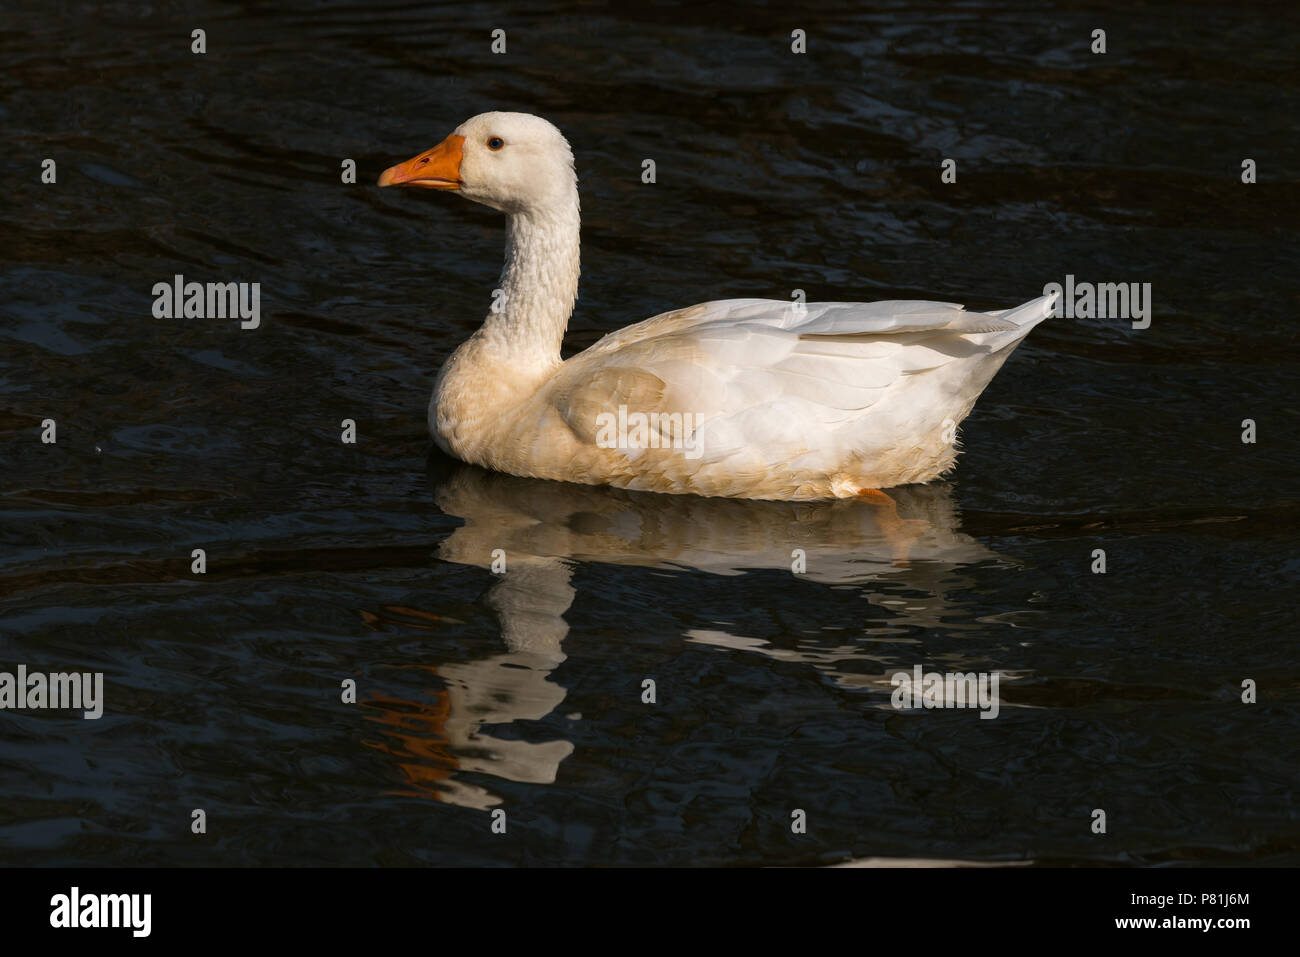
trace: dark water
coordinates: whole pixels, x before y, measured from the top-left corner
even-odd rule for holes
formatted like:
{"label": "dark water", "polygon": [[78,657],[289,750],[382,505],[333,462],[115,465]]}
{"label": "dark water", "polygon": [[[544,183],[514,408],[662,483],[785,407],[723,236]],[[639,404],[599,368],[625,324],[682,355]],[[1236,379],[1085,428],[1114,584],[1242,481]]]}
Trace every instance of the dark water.
{"label": "dark water", "polygon": [[[81,864],[798,864],[873,858],[1070,863],[1300,863],[1300,672],[1296,658],[1297,182],[1295,5],[1192,4],[879,6],[860,12],[641,6],[624,13],[577,1],[559,9],[401,4],[8,5],[1,21],[0,398],[2,669],[103,671],[105,717],[11,710],[0,715],[2,862]],[[924,297],[1000,309],[1037,296],[1048,281],[1151,282],[1153,322],[1058,318],[1039,326],[997,377],[963,430],[966,452],[950,482],[897,491],[898,515],[863,503],[792,505],[660,497],[491,476],[431,455],[423,417],[435,368],[480,321],[499,270],[503,232],[498,214],[445,195],[376,190],[380,170],[436,143],[466,117],[494,107],[542,113],[567,132],[578,158],[584,216],[584,280],[567,347],[666,309],[729,296],[847,300]],[[1002,674],[1002,713],[893,710],[889,675],[914,667]],[[179,272],[191,280],[261,282],[263,324],[153,318],[151,287]],[[1107,28],[1109,53],[1088,52],[1093,28]],[[942,158],[958,160],[958,183],[939,183]],[[207,549],[207,575],[190,574],[191,549]],[[489,53],[491,29],[507,30],[507,55]],[[207,29],[207,55],[188,52],[193,28]],[[790,574],[791,549],[807,550],[808,574]],[[341,419],[358,422],[358,444],[339,443]],[[57,159],[57,184],[39,183],[42,158]],[[357,161],[358,185],[338,182],[343,158]],[[793,28],[808,31],[808,54],[789,52]],[[189,833],[193,808],[207,811],[208,834]],[[656,159],[658,183],[640,183],[641,159]],[[790,833],[791,810],[808,812],[808,834]],[[511,563],[504,579],[488,570],[497,547]],[[1245,157],[1258,162],[1258,184],[1239,182]],[[1108,834],[1090,833],[1093,808],[1107,811]],[[57,445],[39,441],[43,419],[57,420]],[[340,703],[343,680],[357,681],[359,703]],[[1242,680],[1258,683],[1258,704],[1241,703]],[[656,681],[658,704],[640,702],[644,679]]]}

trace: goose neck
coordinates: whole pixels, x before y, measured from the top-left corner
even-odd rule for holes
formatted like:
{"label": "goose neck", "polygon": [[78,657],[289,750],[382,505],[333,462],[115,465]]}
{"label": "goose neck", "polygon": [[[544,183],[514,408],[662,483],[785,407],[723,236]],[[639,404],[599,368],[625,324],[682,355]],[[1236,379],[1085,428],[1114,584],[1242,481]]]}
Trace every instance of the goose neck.
{"label": "goose neck", "polygon": [[501,359],[512,364],[551,365],[559,364],[563,336],[577,296],[579,270],[580,220],[576,199],[571,203],[548,209],[512,212],[508,219],[505,263],[483,331],[484,343]]}

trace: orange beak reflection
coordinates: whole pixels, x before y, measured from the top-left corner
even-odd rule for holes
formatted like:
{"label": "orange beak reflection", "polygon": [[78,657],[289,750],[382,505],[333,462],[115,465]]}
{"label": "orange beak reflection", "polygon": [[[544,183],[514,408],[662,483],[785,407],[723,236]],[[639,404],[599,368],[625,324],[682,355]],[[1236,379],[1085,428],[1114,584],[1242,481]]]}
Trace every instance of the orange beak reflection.
{"label": "orange beak reflection", "polygon": [[380,177],[377,184],[381,187],[394,186],[418,187],[449,190],[457,190],[461,187],[460,166],[462,160],[464,136],[452,134],[432,149],[420,154],[405,162],[389,168]]}

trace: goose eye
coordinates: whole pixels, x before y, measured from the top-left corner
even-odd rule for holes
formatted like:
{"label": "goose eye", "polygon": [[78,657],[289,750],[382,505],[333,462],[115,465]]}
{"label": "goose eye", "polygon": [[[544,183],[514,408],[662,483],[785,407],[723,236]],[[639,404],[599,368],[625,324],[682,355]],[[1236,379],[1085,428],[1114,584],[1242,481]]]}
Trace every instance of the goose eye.
{"label": "goose eye", "polygon": [[504,141],[499,137],[492,137],[487,140],[487,146],[494,151],[499,150],[504,146]]}

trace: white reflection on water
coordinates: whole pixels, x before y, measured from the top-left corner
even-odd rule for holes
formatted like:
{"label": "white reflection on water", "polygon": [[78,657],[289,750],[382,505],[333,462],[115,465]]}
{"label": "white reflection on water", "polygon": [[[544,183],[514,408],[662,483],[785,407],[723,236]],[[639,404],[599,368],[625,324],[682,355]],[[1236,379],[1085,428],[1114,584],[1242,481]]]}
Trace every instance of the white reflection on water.
{"label": "white reflection on water", "polygon": [[[483,809],[501,801],[496,794],[457,779],[457,772],[475,771],[514,781],[551,784],[574,745],[564,739],[538,743],[496,736],[488,730],[518,721],[536,721],[560,707],[566,692],[550,675],[565,658],[562,646],[569,627],[564,617],[577,595],[571,579],[577,562],[677,569],[708,575],[735,575],[758,569],[791,570],[793,549],[804,549],[807,580],[830,585],[881,582],[904,586],[913,597],[890,600],[891,628],[873,630],[877,642],[912,626],[935,627],[954,610],[944,593],[969,584],[955,568],[997,556],[960,531],[950,489],[942,485],[891,490],[896,505],[844,500],[815,503],[762,502],[663,495],[518,478],[435,459],[434,498],[441,511],[465,521],[438,548],[439,559],[489,569],[496,549],[505,551],[508,571],[489,589],[485,601],[498,618],[506,653],[481,660],[442,664],[433,669],[447,687],[434,695],[436,704],[401,702],[403,714],[387,713],[383,721],[420,734],[395,732],[405,747],[390,752],[425,759],[402,767],[417,789],[449,802]],[[790,651],[720,629],[687,631],[688,640],[808,663],[844,687],[888,686],[888,677],[903,661],[878,658],[879,674],[836,669],[837,662],[871,659],[858,644]],[[424,719],[413,728],[412,708]],[[910,649],[915,639],[899,639]]]}

